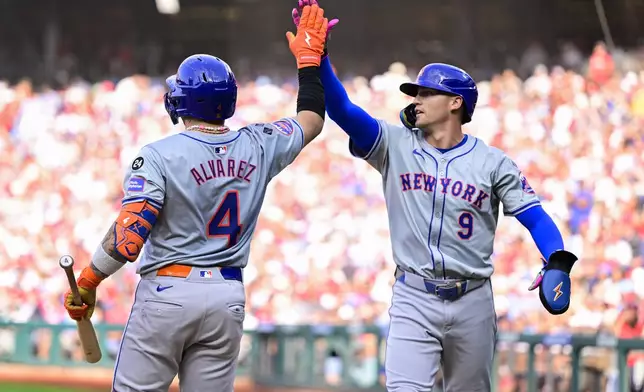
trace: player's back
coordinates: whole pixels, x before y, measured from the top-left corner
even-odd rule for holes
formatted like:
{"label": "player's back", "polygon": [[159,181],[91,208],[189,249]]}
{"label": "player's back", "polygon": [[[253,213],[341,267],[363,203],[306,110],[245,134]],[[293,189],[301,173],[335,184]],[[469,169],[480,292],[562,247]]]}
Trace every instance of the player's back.
{"label": "player's back", "polygon": [[[126,201],[138,197],[159,201],[163,196],[162,209],[146,243],[139,267],[140,274],[174,263],[198,266],[210,266],[221,265],[243,267],[247,264],[251,240],[269,180],[291,162],[301,149],[301,134],[290,138],[286,142],[274,143],[275,124],[257,124],[219,135],[196,132],[185,132],[170,136],[145,146],[134,161],[126,179]],[[291,120],[282,120],[282,127]]]}

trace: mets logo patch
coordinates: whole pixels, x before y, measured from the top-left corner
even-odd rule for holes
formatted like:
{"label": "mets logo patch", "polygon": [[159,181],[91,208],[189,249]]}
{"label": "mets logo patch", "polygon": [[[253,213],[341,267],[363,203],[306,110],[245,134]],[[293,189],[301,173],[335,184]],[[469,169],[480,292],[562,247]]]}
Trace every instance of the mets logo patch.
{"label": "mets logo patch", "polygon": [[522,189],[525,193],[530,194],[535,194],[535,192],[528,182],[526,177],[521,173],[520,176],[520,178]]}
{"label": "mets logo patch", "polygon": [[280,120],[273,123],[277,130],[287,136],[289,136],[294,132],[294,128],[292,123],[290,121],[284,120]]}
{"label": "mets logo patch", "polygon": [[144,190],[145,180],[144,178],[140,177],[131,177],[128,183],[127,191],[130,192],[141,192]]}

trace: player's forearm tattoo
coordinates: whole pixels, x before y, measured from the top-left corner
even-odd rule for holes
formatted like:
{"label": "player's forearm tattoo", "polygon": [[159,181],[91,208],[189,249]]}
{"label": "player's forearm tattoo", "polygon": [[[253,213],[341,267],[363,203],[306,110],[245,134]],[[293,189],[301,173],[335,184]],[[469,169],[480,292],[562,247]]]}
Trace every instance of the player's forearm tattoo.
{"label": "player's forearm tattoo", "polygon": [[127,258],[120,253],[118,249],[118,244],[115,239],[117,235],[118,224],[115,222],[107,232],[103,239],[101,244],[98,246],[90,264],[90,268],[99,278],[104,279],[115,273],[127,263]]}
{"label": "player's forearm tattoo", "polygon": [[123,263],[127,263],[128,259],[120,253],[117,249],[117,245],[116,236],[117,225],[115,222],[110,228],[104,237],[101,245],[106,254],[113,258],[113,259]]}

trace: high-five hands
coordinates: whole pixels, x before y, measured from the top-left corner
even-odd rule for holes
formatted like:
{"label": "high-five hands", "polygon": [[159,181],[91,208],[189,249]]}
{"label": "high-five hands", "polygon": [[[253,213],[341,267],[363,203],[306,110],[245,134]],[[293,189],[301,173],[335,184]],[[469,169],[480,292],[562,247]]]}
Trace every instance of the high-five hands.
{"label": "high-five hands", "polygon": [[[301,19],[300,14],[305,6],[309,5],[311,6],[315,5],[319,5],[316,0],[298,0],[298,8],[293,8],[292,13],[292,18],[296,28],[299,24]],[[327,47],[330,34],[333,28],[339,23],[339,19],[335,18],[328,22],[328,27],[327,31],[325,44],[323,58],[327,55]]]}
{"label": "high-five hands", "polygon": [[314,66],[319,68],[324,51],[329,22],[324,16],[324,10],[317,5],[317,4],[304,6],[297,27],[297,32],[295,36],[291,31],[286,33],[286,37],[289,43],[289,47],[296,59],[298,69]]}

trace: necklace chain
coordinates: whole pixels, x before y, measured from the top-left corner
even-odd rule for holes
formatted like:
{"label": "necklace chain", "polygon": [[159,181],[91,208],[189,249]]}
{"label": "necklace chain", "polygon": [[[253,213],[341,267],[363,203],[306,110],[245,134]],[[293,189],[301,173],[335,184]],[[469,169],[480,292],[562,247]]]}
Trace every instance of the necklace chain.
{"label": "necklace chain", "polygon": [[193,125],[188,127],[187,126],[186,130],[191,131],[198,131],[206,133],[215,134],[221,134],[225,133],[229,131],[229,127],[225,126],[217,126],[213,127],[201,125]]}

